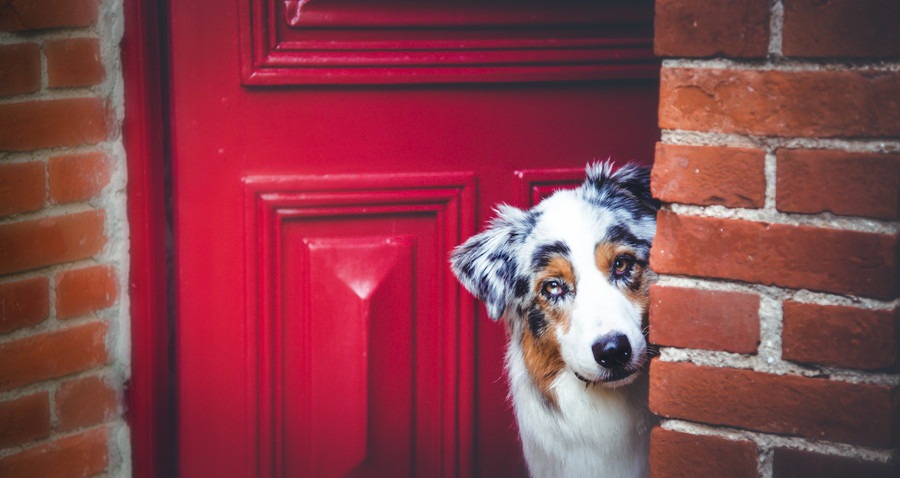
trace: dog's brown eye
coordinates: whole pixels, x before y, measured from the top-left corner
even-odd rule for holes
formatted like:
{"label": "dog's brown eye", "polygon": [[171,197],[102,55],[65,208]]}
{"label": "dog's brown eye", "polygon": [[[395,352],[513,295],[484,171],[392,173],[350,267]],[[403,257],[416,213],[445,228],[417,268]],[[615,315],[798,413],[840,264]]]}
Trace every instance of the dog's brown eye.
{"label": "dog's brown eye", "polygon": [[621,255],[616,258],[614,265],[614,273],[617,277],[621,277],[626,275],[630,273],[632,268],[634,264],[634,260],[631,256],[625,255]]}
{"label": "dog's brown eye", "polygon": [[547,296],[553,298],[559,297],[563,295],[567,292],[566,286],[558,280],[550,280],[545,282],[543,286],[543,293]]}

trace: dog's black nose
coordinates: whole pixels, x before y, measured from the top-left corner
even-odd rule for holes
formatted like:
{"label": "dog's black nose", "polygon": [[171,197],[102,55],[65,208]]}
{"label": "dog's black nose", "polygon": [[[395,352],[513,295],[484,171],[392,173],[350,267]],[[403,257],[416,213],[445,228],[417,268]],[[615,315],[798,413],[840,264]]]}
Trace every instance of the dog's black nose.
{"label": "dog's black nose", "polygon": [[631,345],[627,337],[624,334],[617,333],[605,335],[592,345],[593,356],[598,364],[605,368],[610,369],[616,368],[626,364],[630,361],[632,353]]}

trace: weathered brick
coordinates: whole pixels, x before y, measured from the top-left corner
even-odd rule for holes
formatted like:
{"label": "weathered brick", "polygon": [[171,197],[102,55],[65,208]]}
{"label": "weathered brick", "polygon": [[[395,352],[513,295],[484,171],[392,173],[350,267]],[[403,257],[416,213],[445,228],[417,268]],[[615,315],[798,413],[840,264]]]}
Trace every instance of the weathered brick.
{"label": "weathered brick", "polygon": [[848,57],[895,58],[900,56],[900,30],[897,26],[900,15],[900,3],[895,0],[792,0],[784,3],[782,38],[782,53],[786,56],[816,58]]}
{"label": "weathered brick", "polygon": [[757,447],[753,442],[742,440],[730,440],[718,437],[694,435],[658,428],[651,431],[650,458],[650,476],[654,478],[684,478],[705,477],[758,478]]}
{"label": "weathered brick", "polygon": [[756,353],[760,338],[759,311],[759,295],[747,293],[703,290],[677,287],[668,287],[653,285],[650,294],[650,341],[655,344],[679,347],[726,351],[747,354]]}
{"label": "weathered brick", "polygon": [[890,137],[900,135],[900,85],[900,76],[897,72],[824,70],[820,71],[739,70],[686,68],[662,68],[659,119],[660,128],[701,131],[795,137]]}
{"label": "weathered brick", "polygon": [[45,477],[65,478],[88,477],[94,476],[106,470],[109,464],[109,451],[107,445],[107,431],[103,429],[95,429],[30,448],[15,454],[0,458],[0,476],[7,478],[22,478]]}
{"label": "weathered brick", "polygon": [[106,308],[112,305],[116,301],[118,288],[115,270],[110,266],[97,266],[88,268],[62,272],[56,276],[56,310],[57,318],[64,319],[79,316]]}
{"label": "weathered brick", "polygon": [[104,219],[105,215],[103,211],[88,211],[81,213],[52,217],[29,221],[0,225],[0,274],[27,270],[90,257],[100,252],[106,241],[104,230]]}
{"label": "weathered brick", "polygon": [[115,416],[118,408],[118,404],[115,390],[99,377],[94,376],[72,381],[61,384],[55,395],[60,430],[64,431],[99,424]]}
{"label": "weathered brick", "polygon": [[48,85],[52,88],[93,86],[101,82],[105,79],[105,71],[100,54],[100,44],[98,39],[88,38],[72,38],[44,42],[44,52],[47,59]]}
{"label": "weathered brick", "polygon": [[0,333],[8,333],[21,328],[31,326],[41,322],[49,316],[49,280],[43,276],[19,281],[0,284]]}
{"label": "weathered brick", "polygon": [[669,211],[661,211],[658,216],[658,228],[651,254],[651,267],[659,273],[730,279],[768,285],[865,296],[888,300],[895,298],[897,238],[893,235],[727,219],[678,215]]}
{"label": "weathered brick", "polygon": [[20,445],[49,436],[51,430],[49,397],[47,391],[24,396],[0,403],[0,448],[7,448],[13,446]]}
{"label": "weathered brick", "polygon": [[95,322],[57,331],[49,332],[20,339],[0,345],[0,391],[10,390],[41,381],[61,377],[95,367],[106,363],[109,357],[105,342],[107,329],[106,322]]}
{"label": "weathered brick", "polygon": [[0,3],[0,31],[15,31],[72,27],[84,27],[92,25],[97,19],[99,0],[5,0]]}
{"label": "weathered brick", "polygon": [[857,459],[825,455],[806,451],[783,448],[775,448],[773,456],[773,478],[793,478],[797,477],[832,478],[862,477],[871,478],[896,478],[898,469],[888,464],[868,462]]}
{"label": "weathered brick", "polygon": [[883,219],[895,219],[900,217],[900,154],[859,153],[825,150],[779,149],[776,153],[777,159],[776,206],[780,211],[802,213],[818,213],[827,211],[839,215],[862,216]]}
{"label": "weathered brick", "polygon": [[48,162],[50,200],[56,203],[64,203],[87,200],[99,195],[104,187],[108,184],[111,176],[111,165],[109,159],[104,153],[96,152],[95,153],[77,154],[51,157]]}
{"label": "weathered brick", "polygon": [[748,370],[699,366],[688,363],[676,363],[653,360],[650,372],[650,407],[653,412],[664,417],[737,427],[769,433],[796,435],[812,439],[888,448],[897,444],[897,410],[894,403],[898,390],[883,386],[833,381],[824,379],[762,373]]}
{"label": "weathered brick", "polygon": [[106,139],[110,132],[110,113],[105,100],[99,98],[98,97],[30,101],[17,103],[0,104],[0,151],[23,151],[63,146],[73,146],[87,144],[95,144]]}
{"label": "weathered brick", "polygon": [[768,0],[746,0],[738,2],[726,0],[710,0],[701,2],[688,0],[657,0],[655,12],[655,54],[662,56],[699,57],[722,56],[740,58],[764,58],[768,52],[769,30],[769,14],[770,8]]}
{"label": "weathered brick", "polygon": [[896,310],[872,310],[843,306],[825,306],[787,301],[783,305],[782,357],[787,360],[850,368],[875,369],[891,367],[897,363],[900,332],[900,315]]}
{"label": "weathered brick", "polygon": [[763,206],[765,201],[766,180],[764,170],[765,152],[757,149],[710,146],[695,146],[675,145],[658,143],[652,172],[651,183],[653,195],[664,202],[704,205],[723,205],[728,207],[759,208]]}
{"label": "weathered brick", "polygon": [[45,198],[45,176],[44,165],[39,162],[25,162],[0,165],[0,216],[37,210],[43,207]]}
{"label": "weathered brick", "polygon": [[0,45],[0,96],[38,92],[41,86],[41,68],[40,49],[36,43],[19,43],[17,44]]}

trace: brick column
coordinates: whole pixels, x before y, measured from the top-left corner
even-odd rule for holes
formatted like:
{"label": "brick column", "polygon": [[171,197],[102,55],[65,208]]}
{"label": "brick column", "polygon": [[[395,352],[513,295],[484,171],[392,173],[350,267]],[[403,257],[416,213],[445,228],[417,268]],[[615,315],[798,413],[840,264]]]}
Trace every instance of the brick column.
{"label": "brick column", "polygon": [[900,327],[897,309],[897,241],[900,168],[900,3],[892,0],[656,0],[656,52],[664,58],[661,80],[659,120],[663,138],[657,147],[652,182],[654,195],[664,202],[650,264],[662,276],[651,292],[650,341],[661,346],[661,355],[651,366],[650,407],[663,420],[651,437],[651,472],[654,477],[711,476],[783,478],[802,476],[897,476],[895,450],[900,432],[900,377],[897,373]]}
{"label": "brick column", "polygon": [[123,101],[118,47],[122,22],[120,0],[36,0],[0,2],[0,477],[129,475],[128,432],[123,416],[124,384],[128,375],[127,236],[124,198],[125,162],[120,139]]}

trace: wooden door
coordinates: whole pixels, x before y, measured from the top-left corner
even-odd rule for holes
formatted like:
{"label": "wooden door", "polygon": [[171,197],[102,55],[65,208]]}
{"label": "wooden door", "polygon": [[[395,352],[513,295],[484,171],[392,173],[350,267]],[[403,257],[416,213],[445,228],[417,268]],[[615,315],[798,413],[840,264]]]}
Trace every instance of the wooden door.
{"label": "wooden door", "polygon": [[297,0],[172,0],[170,10],[170,97],[176,298],[177,456],[182,476],[505,476],[522,474],[523,468],[502,372],[504,332],[454,281],[447,266],[448,251],[478,229],[498,201],[525,205],[551,188],[576,182],[586,161],[611,158],[649,162],[658,133],[655,118],[658,66],[652,58],[649,28],[653,2],[601,1]]}

